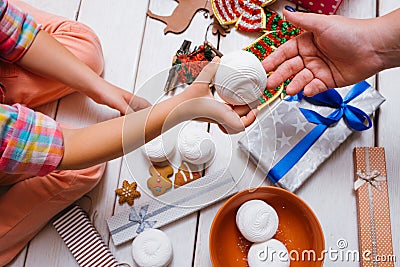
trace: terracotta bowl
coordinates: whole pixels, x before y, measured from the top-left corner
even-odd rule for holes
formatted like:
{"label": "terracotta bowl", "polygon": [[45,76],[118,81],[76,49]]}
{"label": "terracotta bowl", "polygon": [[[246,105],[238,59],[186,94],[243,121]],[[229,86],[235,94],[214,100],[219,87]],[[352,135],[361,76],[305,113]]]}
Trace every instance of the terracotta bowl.
{"label": "terracotta bowl", "polygon": [[[324,238],[322,229],[316,216],[307,204],[294,194],[282,189],[275,187],[260,187],[252,192],[247,190],[237,193],[225,202],[216,215],[212,224],[210,234],[210,255],[212,263],[214,267],[233,267],[247,266],[247,253],[252,243],[246,240],[241,234],[236,226],[236,213],[240,206],[247,201],[255,199],[263,200],[275,209],[279,217],[279,226],[276,235],[273,237],[283,242],[288,250],[291,257],[291,267],[319,267],[323,265],[323,260],[318,259],[325,246]],[[315,251],[315,262],[313,256],[307,252],[310,250]]]}

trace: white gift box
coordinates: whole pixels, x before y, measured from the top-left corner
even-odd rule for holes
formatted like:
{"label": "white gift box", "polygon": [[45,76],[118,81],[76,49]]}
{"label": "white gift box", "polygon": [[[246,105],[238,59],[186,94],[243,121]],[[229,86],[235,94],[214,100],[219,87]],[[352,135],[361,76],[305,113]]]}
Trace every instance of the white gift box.
{"label": "white gift box", "polygon": [[109,228],[114,245],[118,245],[132,239],[147,228],[158,228],[181,218],[223,199],[228,197],[238,192],[235,181],[229,171],[225,169],[220,170],[206,175],[186,185],[180,187],[172,191],[157,198],[154,198],[145,203],[134,206],[107,219],[107,223]]}

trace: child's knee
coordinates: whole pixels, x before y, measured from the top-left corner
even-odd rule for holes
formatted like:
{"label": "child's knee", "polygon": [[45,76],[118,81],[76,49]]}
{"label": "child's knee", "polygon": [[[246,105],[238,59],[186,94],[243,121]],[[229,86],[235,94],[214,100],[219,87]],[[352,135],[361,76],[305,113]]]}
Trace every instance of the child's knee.
{"label": "child's knee", "polygon": [[[69,201],[75,201],[80,198],[84,195],[89,192],[98,184],[102,177],[105,169],[106,164],[105,163],[80,170],[62,171],[58,173],[64,177],[58,179],[61,180],[68,181],[68,185],[66,185],[63,191],[58,195],[62,198]],[[69,176],[71,178],[65,178],[65,176]]]}
{"label": "child's knee", "polygon": [[93,30],[88,26],[82,23],[76,21],[68,20],[62,24],[63,31],[62,35],[54,36],[65,46],[73,53],[82,61],[87,65],[95,72],[100,75],[103,71],[104,67],[104,61],[101,44],[99,38]]}
{"label": "child's knee", "polygon": [[90,191],[98,184],[102,177],[106,166],[106,162],[102,164],[97,165],[81,170],[76,170],[77,174],[74,183],[81,187],[84,194]]}

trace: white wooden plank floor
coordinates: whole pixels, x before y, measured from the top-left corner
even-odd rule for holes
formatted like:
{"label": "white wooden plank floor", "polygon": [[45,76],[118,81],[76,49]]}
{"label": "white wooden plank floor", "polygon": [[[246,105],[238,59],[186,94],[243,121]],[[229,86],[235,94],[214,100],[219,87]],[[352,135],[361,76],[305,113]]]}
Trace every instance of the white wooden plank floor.
{"label": "white wooden plank floor", "polygon": [[[43,9],[87,24],[93,28],[99,36],[102,43],[106,66],[104,74],[105,79],[121,87],[145,97],[154,102],[162,93],[163,82],[148,83],[149,78],[167,69],[171,64],[172,57],[184,39],[191,40],[195,46],[203,42],[206,29],[212,20],[204,18],[201,13],[196,15],[188,29],[182,35],[163,34],[164,24],[146,17],[146,12],[149,8],[155,13],[162,15],[169,15],[177,4],[172,0],[142,0],[138,1],[124,0],[115,1],[103,0],[26,0],[31,4]],[[351,136],[321,167],[297,193],[301,197],[311,206],[319,218],[325,234],[326,247],[336,248],[336,243],[339,238],[347,239],[350,249],[358,249],[356,209],[355,197],[352,188],[353,179],[352,150],[354,146],[384,146],[386,150],[391,206],[392,225],[395,256],[400,257],[400,224],[399,203],[400,187],[398,157],[400,146],[399,126],[394,117],[400,110],[398,103],[400,78],[400,68],[383,72],[369,79],[387,99],[376,116],[377,123],[374,128],[361,134],[357,133]],[[114,247],[104,220],[123,209],[116,201],[114,190],[126,179],[130,180],[147,174],[147,168],[141,167],[142,157],[138,150],[126,156],[127,160],[132,157],[138,162],[128,164],[121,158],[109,162],[105,174],[100,183],[89,195],[92,200],[91,205],[86,197],[79,202],[85,207],[91,206],[90,213],[94,218],[94,224],[119,261],[128,263],[134,267],[129,243]],[[211,266],[208,249],[209,230],[214,216],[222,203],[218,203],[162,228],[171,237],[174,251],[174,259],[170,266]],[[52,266],[57,267],[78,266],[63,242],[50,224],[40,232],[8,267]],[[264,179],[264,174],[257,170],[238,149],[236,144],[241,135],[229,136],[223,134],[215,125],[211,125],[210,131],[217,143],[217,159],[206,172],[210,172],[228,164],[241,189],[268,183]],[[40,107],[41,111],[61,121],[80,127],[115,117],[118,113],[106,107],[98,105],[86,97],[78,94],[73,94],[59,101]],[[351,17],[368,18],[384,14],[400,6],[398,1],[369,0],[359,1],[344,0],[338,14]],[[226,52],[244,47],[256,38],[259,34],[244,34],[233,30],[230,34],[219,41],[216,37],[208,35],[210,41],[219,47],[222,52]],[[356,262],[335,262],[327,260],[323,266],[359,266]],[[279,0],[273,6],[273,10],[281,10],[287,0]],[[221,153],[227,147],[231,147],[232,154]],[[206,129],[207,124],[192,126]],[[142,197],[137,203],[145,201],[147,197]]]}

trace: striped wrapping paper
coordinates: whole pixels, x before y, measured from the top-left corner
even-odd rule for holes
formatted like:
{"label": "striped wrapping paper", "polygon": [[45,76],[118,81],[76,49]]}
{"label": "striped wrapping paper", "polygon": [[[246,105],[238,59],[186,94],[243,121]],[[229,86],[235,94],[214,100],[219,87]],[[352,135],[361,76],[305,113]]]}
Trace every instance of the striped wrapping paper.
{"label": "striped wrapping paper", "polygon": [[120,265],[114,257],[109,249],[102,239],[100,235],[94,227],[86,213],[78,205],[73,204],[59,215],[60,216],[53,221],[53,224],[59,234],[64,241],[78,263],[82,267],[116,267]]}

